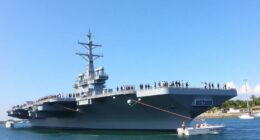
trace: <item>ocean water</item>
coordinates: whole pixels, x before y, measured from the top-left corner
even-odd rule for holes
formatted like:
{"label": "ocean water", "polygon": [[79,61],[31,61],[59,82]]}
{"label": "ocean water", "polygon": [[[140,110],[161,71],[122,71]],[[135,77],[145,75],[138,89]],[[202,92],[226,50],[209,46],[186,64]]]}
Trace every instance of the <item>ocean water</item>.
{"label": "ocean water", "polygon": [[0,130],[0,140],[260,140],[260,119],[250,120],[240,120],[235,118],[227,119],[207,119],[207,122],[211,124],[224,124],[226,129],[220,134],[203,135],[191,136],[178,136],[177,134],[169,132],[165,133],[166,132],[146,132],[124,131],[106,131],[82,130],[78,131],[74,130],[62,130],[46,129],[24,128],[19,128],[7,129],[1,123]]}

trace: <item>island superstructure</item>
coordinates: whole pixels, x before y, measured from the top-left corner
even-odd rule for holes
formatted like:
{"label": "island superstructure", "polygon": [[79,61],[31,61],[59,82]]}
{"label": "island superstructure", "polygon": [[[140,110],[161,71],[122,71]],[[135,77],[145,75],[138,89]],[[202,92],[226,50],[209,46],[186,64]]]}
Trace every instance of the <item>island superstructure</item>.
{"label": "island superstructure", "polygon": [[76,53],[87,61],[86,71],[78,75],[77,79],[74,85],[74,92],[66,95],[66,96],[60,94],[47,96],[43,98],[20,105],[16,105],[7,111],[8,116],[27,120],[31,123],[32,127],[51,128],[80,129],[93,129],[126,130],[158,130],[162,131],[171,130],[176,130],[184,121],[187,125],[197,116],[215,106],[220,106],[225,101],[236,96],[238,92],[234,89],[206,88],[192,88],[181,86],[177,83],[169,84],[166,81],[158,83],[153,86],[147,85],[141,85],[139,89],[134,86],[123,86],[113,91],[112,89],[106,88],[105,84],[109,77],[105,72],[104,67],[94,68],[94,60],[103,56],[92,53],[94,49],[101,46],[93,43],[91,34],[89,31],[87,43],[79,42],[77,43],[85,47],[88,53]]}

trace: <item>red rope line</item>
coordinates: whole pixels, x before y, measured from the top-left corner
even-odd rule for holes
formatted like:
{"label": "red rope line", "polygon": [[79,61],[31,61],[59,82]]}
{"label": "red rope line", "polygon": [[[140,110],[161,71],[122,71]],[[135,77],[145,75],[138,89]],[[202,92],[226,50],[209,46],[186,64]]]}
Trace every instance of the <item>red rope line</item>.
{"label": "red rope line", "polygon": [[161,109],[157,107],[147,104],[140,102],[141,101],[131,100],[133,101],[147,107],[149,107],[160,111],[165,112],[169,114],[181,117],[191,120],[194,118],[190,118],[190,117],[179,114],[172,112],[171,112],[167,110]]}

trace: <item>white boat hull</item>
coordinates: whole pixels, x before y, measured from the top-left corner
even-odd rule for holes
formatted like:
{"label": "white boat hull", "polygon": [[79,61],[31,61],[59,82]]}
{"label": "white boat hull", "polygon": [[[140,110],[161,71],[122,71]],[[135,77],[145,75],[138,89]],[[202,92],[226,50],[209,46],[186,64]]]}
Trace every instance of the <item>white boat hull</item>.
{"label": "white boat hull", "polygon": [[191,127],[183,129],[184,128],[179,128],[177,129],[178,135],[188,135],[186,136],[192,135],[196,135],[211,134],[216,134],[220,133],[220,131],[225,127],[222,125],[217,125],[213,126],[207,126],[200,128],[195,128]]}
{"label": "white boat hull", "polygon": [[255,117],[248,114],[244,114],[244,115],[239,116],[239,119],[254,119]]}
{"label": "white boat hull", "polygon": [[13,128],[14,126],[14,122],[12,121],[6,121],[5,126],[7,128]]}

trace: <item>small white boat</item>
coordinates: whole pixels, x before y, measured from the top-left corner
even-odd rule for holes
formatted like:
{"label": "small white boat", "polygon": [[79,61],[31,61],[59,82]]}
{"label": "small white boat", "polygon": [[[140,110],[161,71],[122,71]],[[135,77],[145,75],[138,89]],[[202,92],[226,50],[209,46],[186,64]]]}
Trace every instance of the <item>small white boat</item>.
{"label": "small white boat", "polygon": [[182,128],[177,128],[178,135],[187,135],[187,136],[191,135],[195,135],[210,134],[219,134],[222,130],[225,127],[222,125],[210,125],[206,123],[202,123],[204,124],[200,124],[200,125],[195,127],[194,129],[194,127]]}
{"label": "small white boat", "polygon": [[13,128],[14,126],[14,121],[12,120],[7,120],[5,124],[5,127],[8,128]]}
{"label": "small white boat", "polygon": [[[248,109],[248,113],[246,114],[244,114],[237,117],[240,119],[248,120],[251,119],[255,119],[255,118],[251,113],[251,111],[249,105],[248,99],[246,99],[246,103],[248,104],[246,104]],[[247,93],[247,80],[244,80],[246,89],[246,95]]]}
{"label": "small white boat", "polygon": [[255,119],[255,117],[249,114],[244,114],[240,116],[239,115],[239,119]]}

